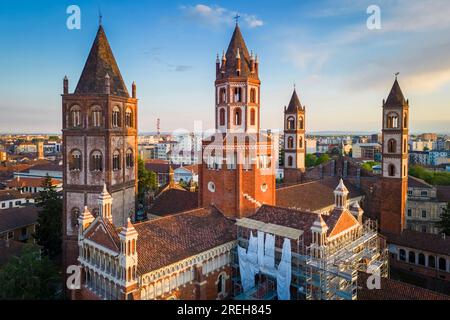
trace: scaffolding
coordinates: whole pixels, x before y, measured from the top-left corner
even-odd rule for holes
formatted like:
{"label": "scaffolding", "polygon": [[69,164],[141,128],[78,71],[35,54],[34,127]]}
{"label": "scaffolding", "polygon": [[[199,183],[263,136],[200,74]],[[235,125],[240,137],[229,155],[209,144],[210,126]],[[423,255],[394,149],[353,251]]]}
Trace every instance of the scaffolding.
{"label": "scaffolding", "polygon": [[[303,231],[291,228],[266,223],[246,218],[237,221],[237,244],[244,248],[248,248],[250,234],[259,231],[275,236],[275,265],[280,263],[284,238],[291,239],[291,300],[356,300],[358,291],[357,282],[358,272],[374,273],[384,277],[388,277],[387,248],[383,247],[378,235],[376,222],[368,220],[350,237],[344,239],[332,247],[325,247],[320,255],[315,254],[314,246],[304,246],[304,236]],[[233,294],[235,300],[272,300],[277,299],[276,278],[272,275],[260,271],[256,274],[255,287],[244,293],[241,283],[237,247],[231,251],[232,270]]]}

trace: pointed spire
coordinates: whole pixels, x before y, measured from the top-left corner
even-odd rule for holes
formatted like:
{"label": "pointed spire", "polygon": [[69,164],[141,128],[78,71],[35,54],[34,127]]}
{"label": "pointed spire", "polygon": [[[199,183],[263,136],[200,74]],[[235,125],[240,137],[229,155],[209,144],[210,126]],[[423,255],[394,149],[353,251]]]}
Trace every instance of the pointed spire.
{"label": "pointed spire", "polygon": [[328,230],[329,229],[323,218],[321,214],[317,214],[317,216],[313,224],[311,229],[314,231],[321,233],[326,233]]}
{"label": "pointed spire", "polygon": [[347,193],[349,192],[344,183],[342,178],[341,178],[339,183],[335,190],[335,191],[343,193]]}
{"label": "pointed spire", "polygon": [[396,74],[396,76],[395,80],[388,97],[384,104],[384,106],[400,107],[404,105],[406,102],[406,100],[403,94],[401,89],[397,78],[398,74]]}
{"label": "pointed spire", "polygon": [[296,90],[294,86],[294,90],[289,104],[287,110],[288,113],[293,113],[297,112],[298,108],[303,109],[303,107],[296,92]]}
{"label": "pointed spire", "polygon": [[239,56],[241,63],[241,68],[240,76],[246,77],[251,75],[251,70],[250,55],[240,30],[239,25],[236,25],[235,29],[226,52],[226,58],[227,62],[225,70],[225,76],[228,76],[232,77],[236,75],[237,65],[237,57]]}
{"label": "pointed spire", "polygon": [[100,94],[104,93],[105,76],[108,74],[110,78],[110,88],[111,94],[128,98],[129,94],[125,85],[119,69],[102,26],[100,25],[98,29],[97,34],[84,67],[75,91],[75,94]]}
{"label": "pointed spire", "polygon": [[131,220],[128,216],[126,225],[123,227],[122,228],[120,233],[119,236],[126,238],[132,236],[137,235],[137,231],[136,230],[131,222]]}

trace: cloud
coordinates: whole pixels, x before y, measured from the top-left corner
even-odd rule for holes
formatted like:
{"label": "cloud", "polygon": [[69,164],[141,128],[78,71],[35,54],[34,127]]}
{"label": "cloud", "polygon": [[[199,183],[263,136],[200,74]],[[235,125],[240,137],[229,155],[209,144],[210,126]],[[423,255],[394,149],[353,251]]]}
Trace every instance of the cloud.
{"label": "cloud", "polygon": [[168,62],[164,57],[163,59],[163,54],[164,48],[160,47],[154,47],[150,49],[150,50],[143,53],[146,56],[150,57],[153,61],[155,63],[161,66],[167,70],[173,72],[185,72],[189,71],[193,69],[193,66],[189,65],[183,65],[181,64],[179,65]]}
{"label": "cloud", "polygon": [[198,4],[193,6],[180,6],[180,10],[184,13],[185,17],[200,24],[204,26],[213,27],[218,27],[224,25],[232,25],[234,22],[233,18],[238,14],[241,16],[245,24],[249,28],[254,28],[263,26],[264,22],[255,15],[254,14],[238,13],[235,11],[231,10],[215,5],[210,6],[202,4]]}

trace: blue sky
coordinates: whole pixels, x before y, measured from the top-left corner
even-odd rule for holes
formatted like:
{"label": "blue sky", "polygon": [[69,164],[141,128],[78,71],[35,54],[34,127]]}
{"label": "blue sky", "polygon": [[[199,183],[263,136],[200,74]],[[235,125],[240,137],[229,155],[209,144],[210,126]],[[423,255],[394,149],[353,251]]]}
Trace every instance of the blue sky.
{"label": "blue sky", "polygon": [[[0,8],[0,132],[59,132],[61,125],[61,92],[63,75],[69,76],[71,91],[76,86],[98,26],[98,7],[102,10],[104,27],[127,86],[136,81],[140,100],[139,131],[154,131],[157,117],[161,119],[162,130],[169,131],[181,128],[192,129],[195,121],[202,121],[205,129],[213,127],[215,55],[226,49],[233,30],[233,16],[239,11],[241,28],[248,47],[259,55],[262,86],[262,127],[267,128],[281,128],[283,107],[289,100],[295,82],[302,103],[307,107],[307,130],[312,131],[326,130],[377,131],[381,124],[381,102],[388,94],[396,72],[400,72],[399,81],[411,107],[411,126],[413,131],[450,131],[450,0],[389,0],[241,1],[118,1],[43,0],[37,1],[1,0]],[[66,8],[74,3],[81,8],[81,30],[66,29]],[[367,7],[375,3],[381,8],[381,30],[370,30],[366,27]]]}

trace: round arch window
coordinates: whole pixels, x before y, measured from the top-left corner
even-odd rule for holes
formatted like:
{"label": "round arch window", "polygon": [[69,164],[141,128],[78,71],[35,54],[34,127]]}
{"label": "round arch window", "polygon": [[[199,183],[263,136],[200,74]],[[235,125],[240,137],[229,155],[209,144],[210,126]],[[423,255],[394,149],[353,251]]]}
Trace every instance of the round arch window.
{"label": "round arch window", "polygon": [[261,186],[261,190],[262,192],[266,192],[268,189],[268,185],[265,183],[264,182]]}
{"label": "round arch window", "polygon": [[214,183],[210,181],[208,184],[208,190],[211,192],[215,192],[215,185]]}

